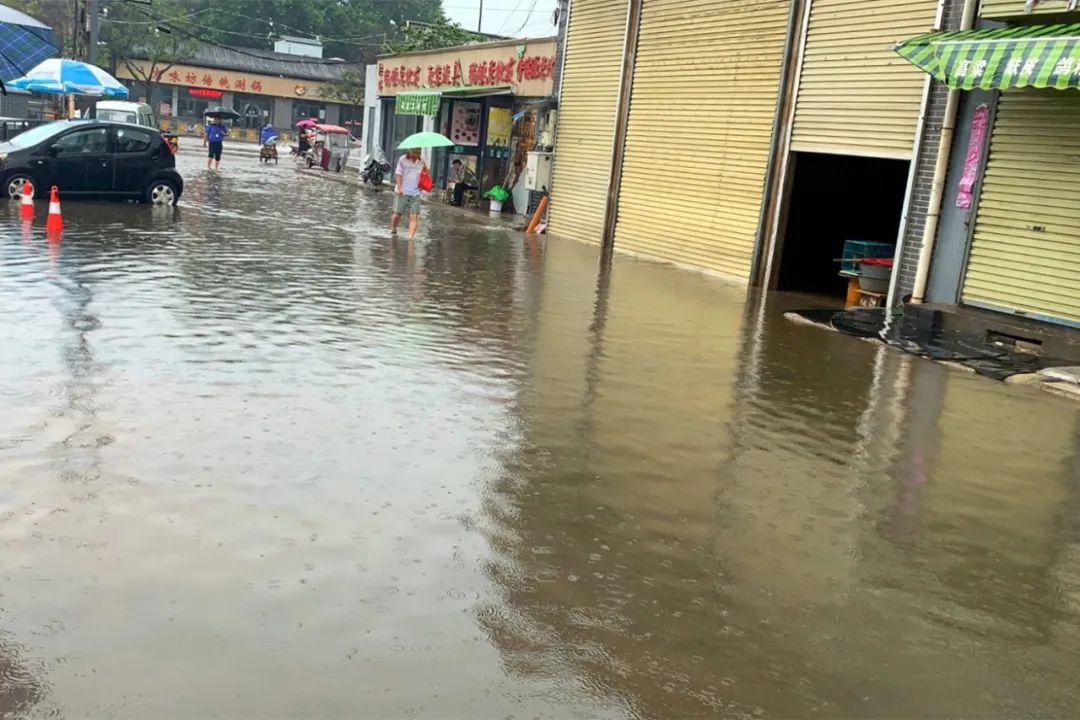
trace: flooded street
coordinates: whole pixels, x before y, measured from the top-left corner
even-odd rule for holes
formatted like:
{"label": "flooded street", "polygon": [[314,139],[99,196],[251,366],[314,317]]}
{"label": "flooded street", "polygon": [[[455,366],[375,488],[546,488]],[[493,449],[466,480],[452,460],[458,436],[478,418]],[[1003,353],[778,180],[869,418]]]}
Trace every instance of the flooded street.
{"label": "flooded street", "polygon": [[0,718],[277,718],[1076,717],[1080,709],[1080,408],[1064,399],[967,375],[875,345],[782,320],[789,298],[750,308],[742,287],[618,256],[609,282],[597,283],[597,248],[559,239],[533,239],[444,210],[426,213],[416,249],[385,232],[391,196],[227,154],[219,176],[206,176],[196,155],[182,156],[186,192],[176,213],[131,205],[64,205],[66,232],[58,249],[45,244],[41,203],[32,236],[22,235],[15,208],[0,207],[0,404]]}

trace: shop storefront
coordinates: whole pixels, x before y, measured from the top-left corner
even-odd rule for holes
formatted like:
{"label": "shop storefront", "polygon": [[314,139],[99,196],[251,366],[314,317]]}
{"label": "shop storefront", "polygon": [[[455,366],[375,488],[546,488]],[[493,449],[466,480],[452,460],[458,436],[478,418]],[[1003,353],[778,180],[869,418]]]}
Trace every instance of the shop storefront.
{"label": "shop storefront", "polygon": [[[499,184],[516,190],[523,180],[526,153],[535,147],[538,127],[545,121],[544,102],[553,92],[555,40],[549,39],[501,41],[428,52],[379,58],[378,89],[382,104],[382,146],[393,164],[401,154],[397,147],[405,137],[422,130],[437,131],[454,141],[454,146],[432,152],[429,161],[437,188],[445,185],[453,160],[459,160],[476,173],[483,191]],[[520,193],[514,193],[519,205],[525,204]],[[514,206],[515,212],[524,212],[528,208]]]}
{"label": "shop storefront", "polygon": [[160,72],[153,99],[147,97],[143,82],[145,67],[139,60],[130,61],[138,71],[133,74],[124,62],[119,65],[117,77],[132,89],[131,98],[151,103],[163,126],[180,133],[201,132],[205,111],[212,106],[223,105],[233,109],[242,116],[234,124],[236,138],[257,140],[258,129],[269,120],[283,133],[293,127],[299,119],[310,117],[333,124],[337,123],[343,107],[323,99],[327,85],[346,71],[360,72],[361,67],[343,62],[318,61],[284,53],[246,50],[242,52],[219,46],[204,45],[199,48],[189,62],[170,66]]}
{"label": "shop storefront", "polygon": [[[1080,327],[1080,209],[1075,190],[1080,183],[1080,34],[1080,25],[1036,25],[936,34],[913,39],[899,48],[902,55],[954,90],[998,91],[975,111],[964,135],[967,152],[945,195],[955,207],[973,209],[967,224],[969,234],[938,237],[939,250],[960,242],[967,246],[960,266],[952,269],[942,260],[947,253],[936,253],[932,273],[959,272],[958,303],[1060,325]],[[1010,6],[1017,15],[1023,7]]]}
{"label": "shop storefront", "polygon": [[746,3],[727,0],[697,6],[689,13],[681,0],[574,0],[570,7],[550,214],[550,231],[622,251],[740,279],[747,278],[755,247],[785,55],[792,4],[783,1]]}
{"label": "shop storefront", "polygon": [[600,242],[612,170],[614,129],[623,66],[628,0],[574,0],[569,18],[561,83],[553,177],[553,192],[549,215],[551,232],[562,234],[587,242]]}

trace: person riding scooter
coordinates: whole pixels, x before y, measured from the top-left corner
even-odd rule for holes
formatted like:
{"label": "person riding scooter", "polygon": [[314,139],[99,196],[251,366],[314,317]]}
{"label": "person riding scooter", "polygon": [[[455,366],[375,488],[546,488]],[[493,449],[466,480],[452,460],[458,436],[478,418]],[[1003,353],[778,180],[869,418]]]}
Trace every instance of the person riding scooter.
{"label": "person riding scooter", "polygon": [[260,145],[266,145],[275,141],[278,137],[278,133],[271,123],[268,121],[264,127],[260,131]]}

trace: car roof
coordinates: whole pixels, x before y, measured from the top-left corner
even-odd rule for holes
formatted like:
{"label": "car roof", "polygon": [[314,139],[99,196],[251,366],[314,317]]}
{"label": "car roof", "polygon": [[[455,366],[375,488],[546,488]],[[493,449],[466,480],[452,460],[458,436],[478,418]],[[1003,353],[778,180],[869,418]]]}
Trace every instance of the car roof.
{"label": "car roof", "polygon": [[150,105],[146,103],[133,101],[114,101],[104,100],[96,103],[99,108],[110,109],[119,109],[123,110],[128,109],[141,109],[143,108],[152,109]]}
{"label": "car roof", "polygon": [[75,126],[84,125],[116,126],[130,128],[138,128],[147,131],[152,131],[156,130],[161,133],[159,129],[144,125],[120,121],[78,118],[80,119],[69,119],[54,121]]}

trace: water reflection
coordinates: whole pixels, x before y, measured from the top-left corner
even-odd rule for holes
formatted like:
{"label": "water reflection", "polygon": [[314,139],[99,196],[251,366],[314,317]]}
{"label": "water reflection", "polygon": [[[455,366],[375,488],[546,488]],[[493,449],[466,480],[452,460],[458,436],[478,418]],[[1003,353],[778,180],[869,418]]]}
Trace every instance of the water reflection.
{"label": "water reflection", "polygon": [[461,223],[459,214],[430,212],[418,245],[390,238],[384,227],[390,197],[252,164],[212,176],[191,168],[181,211],[67,204],[65,243],[52,249],[14,224],[0,242],[0,358],[5,411],[0,416],[0,538],[6,559],[0,629],[25,645],[0,651],[39,684],[35,712],[52,702],[61,716],[193,717],[352,716],[721,717],[1075,716],[1080,619],[1077,508],[1080,456],[1077,408],[1064,401],[970,377],[869,344],[784,321],[784,298],[747,304],[742,288],[617,256],[611,277],[596,278],[596,248]]}
{"label": "water reflection", "polygon": [[43,669],[29,660],[21,648],[0,631],[0,720],[11,720],[30,716],[31,712],[47,698],[47,687],[42,680]]}
{"label": "water reflection", "polygon": [[[642,717],[703,716],[1000,716],[1032,711],[1064,717],[1076,708],[1076,551],[1078,416],[1074,406],[996,385],[871,345],[781,320],[785,299],[744,310],[719,287],[695,288],[696,282],[647,265],[617,260],[610,289],[602,282],[589,326],[574,310],[590,302],[587,282],[541,294],[531,390],[519,409],[528,441],[506,458],[506,472],[490,504],[491,538],[500,555],[489,569],[510,608],[485,607],[479,617],[518,672],[573,678]],[[546,257],[545,280],[573,275],[578,249],[553,246]]]}

